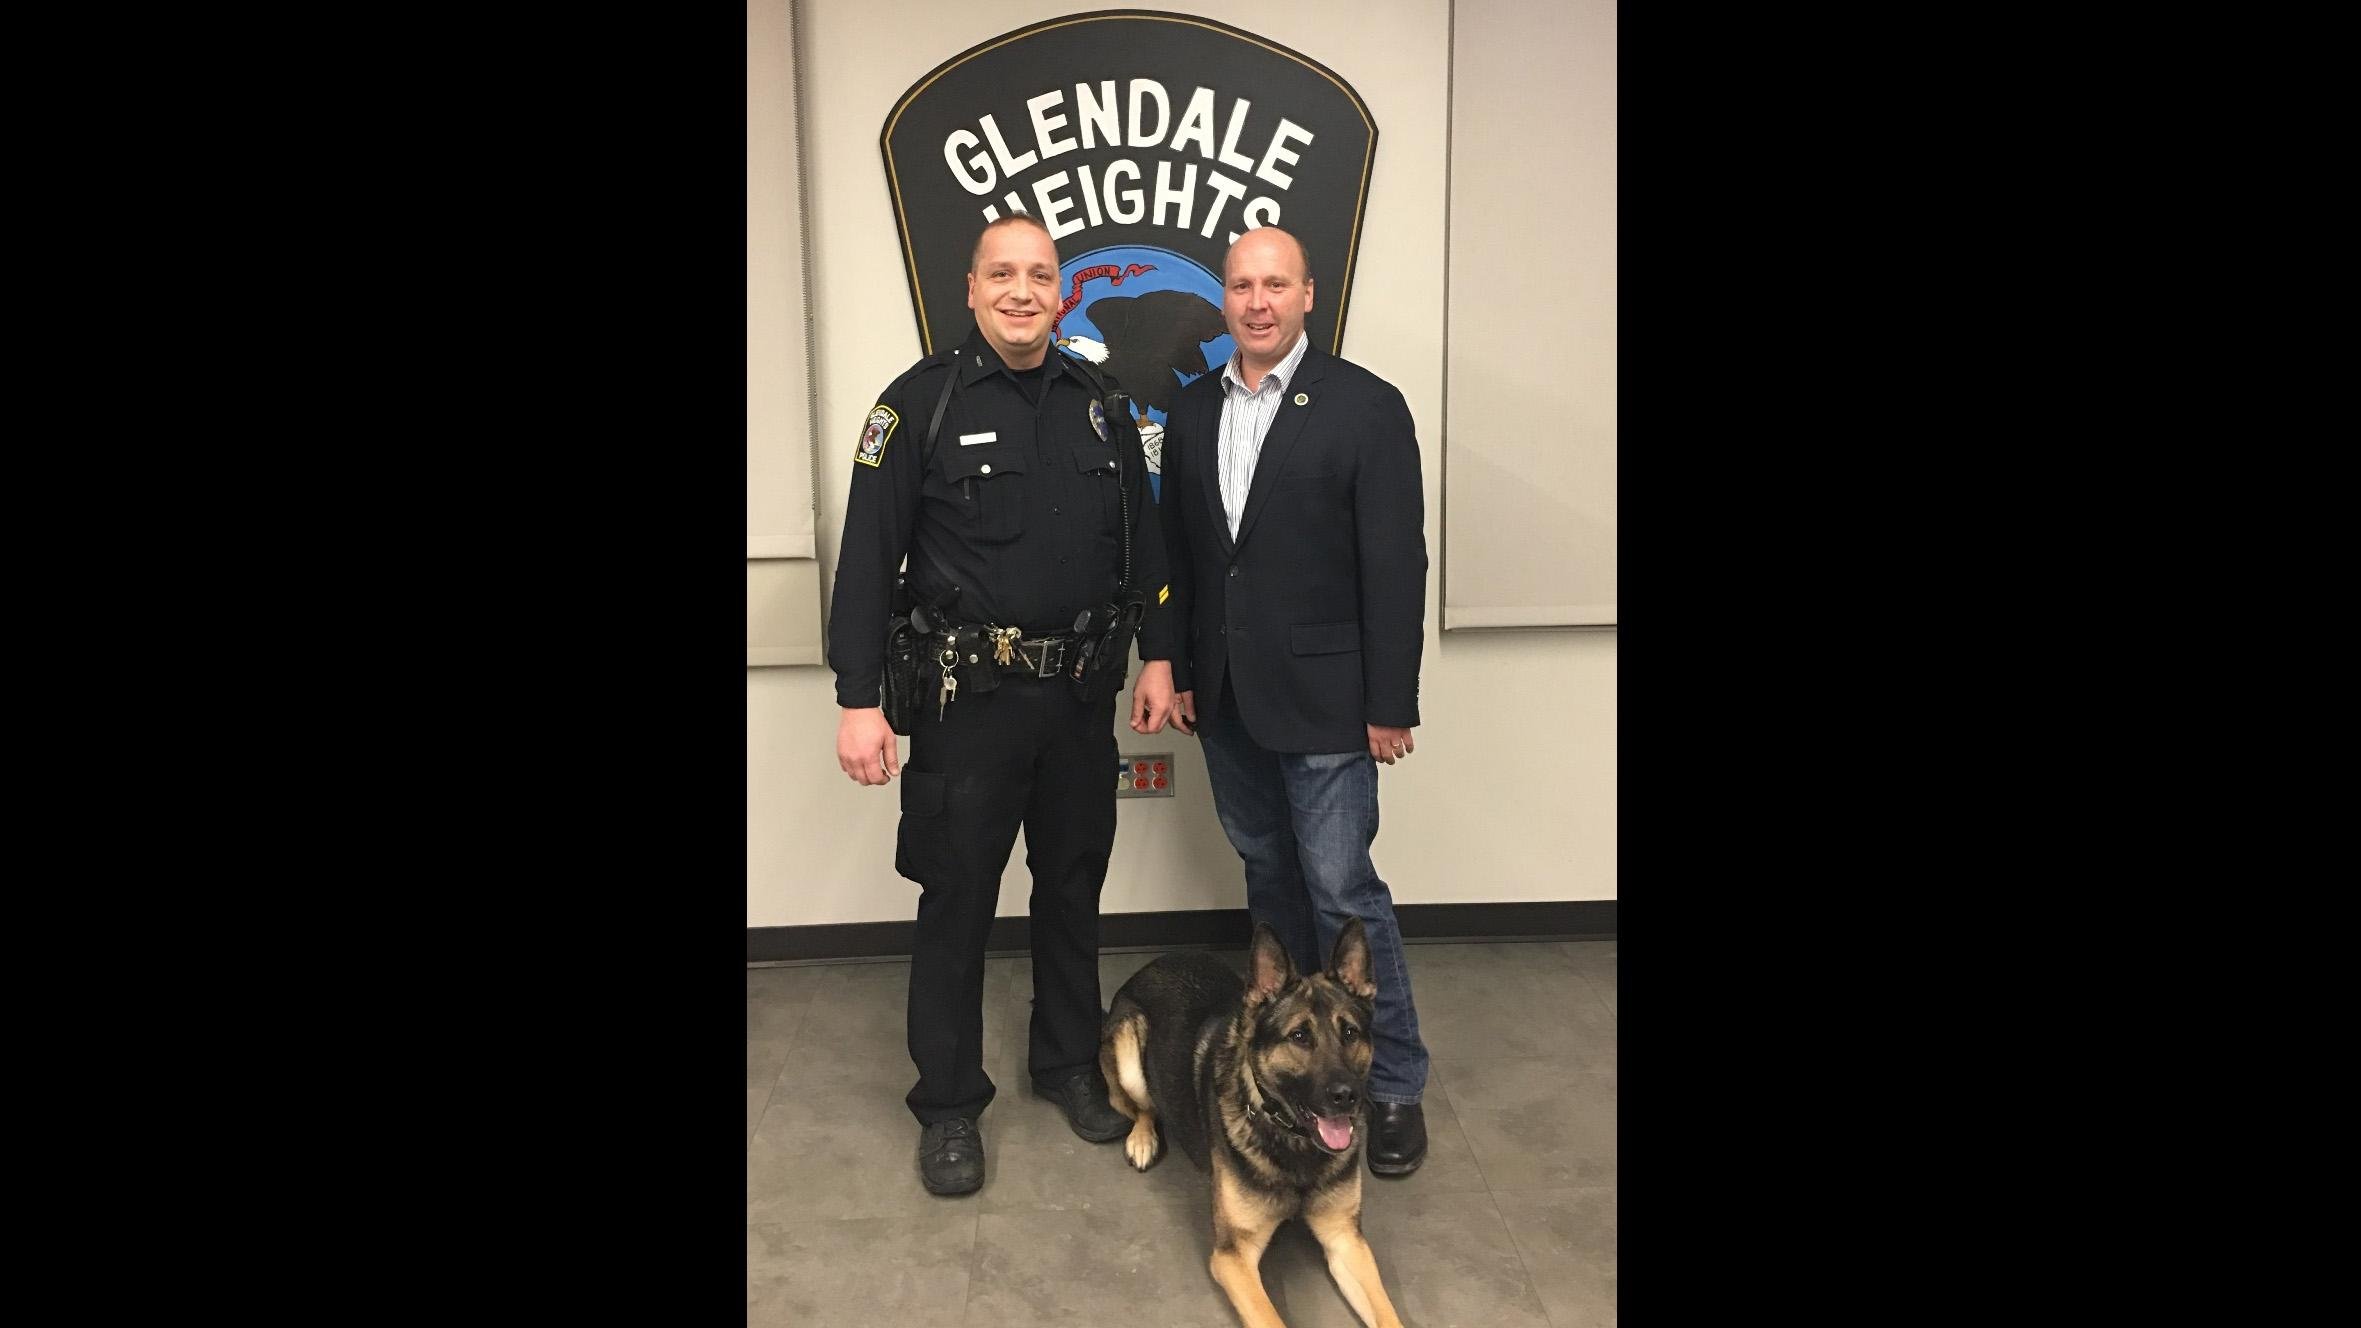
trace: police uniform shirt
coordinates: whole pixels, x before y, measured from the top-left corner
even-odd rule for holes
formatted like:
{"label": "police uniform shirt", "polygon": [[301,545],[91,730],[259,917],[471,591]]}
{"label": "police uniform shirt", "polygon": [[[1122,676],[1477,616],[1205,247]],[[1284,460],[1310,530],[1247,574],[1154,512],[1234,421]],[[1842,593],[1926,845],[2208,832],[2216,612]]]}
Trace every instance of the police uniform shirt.
{"label": "police uniform shirt", "polygon": [[[952,622],[1020,627],[1027,637],[1070,632],[1082,611],[1111,601],[1122,573],[1122,519],[1117,503],[1116,442],[1125,445],[1120,471],[1131,509],[1131,586],[1150,606],[1138,641],[1142,659],[1171,658],[1158,606],[1166,585],[1165,550],[1136,432],[1106,415],[1083,372],[1052,347],[1038,384],[1021,384],[981,334],[973,330],[957,351],[927,356],[891,383],[865,419],[856,450],[827,633],[840,707],[876,707],[892,585],[907,552],[911,599],[930,603],[957,586],[946,615]],[[927,428],[948,372],[958,376],[929,462],[924,457]]]}

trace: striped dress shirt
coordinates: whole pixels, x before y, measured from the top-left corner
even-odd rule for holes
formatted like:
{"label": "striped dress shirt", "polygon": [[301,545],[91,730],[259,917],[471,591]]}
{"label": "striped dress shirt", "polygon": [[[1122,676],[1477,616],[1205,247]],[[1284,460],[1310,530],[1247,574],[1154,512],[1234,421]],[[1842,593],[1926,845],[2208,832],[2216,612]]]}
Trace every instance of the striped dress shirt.
{"label": "striped dress shirt", "polygon": [[1240,368],[1242,351],[1233,354],[1222,369],[1223,400],[1221,413],[1218,476],[1224,511],[1233,540],[1237,537],[1257,461],[1266,434],[1308,347],[1308,333],[1302,333],[1286,358],[1262,379],[1258,389],[1250,391],[1244,385]]}

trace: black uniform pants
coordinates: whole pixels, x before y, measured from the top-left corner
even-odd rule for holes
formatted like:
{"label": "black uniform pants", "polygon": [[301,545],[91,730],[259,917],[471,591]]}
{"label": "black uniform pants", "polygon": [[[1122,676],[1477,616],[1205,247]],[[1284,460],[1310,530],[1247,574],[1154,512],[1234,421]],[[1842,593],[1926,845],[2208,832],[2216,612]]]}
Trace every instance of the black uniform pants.
{"label": "black uniform pants", "polygon": [[1030,1024],[1027,1068],[1036,1082],[1051,1083],[1096,1062],[1101,1014],[1098,975],[1099,904],[1115,828],[1113,697],[1088,705],[1063,676],[1043,680],[1008,672],[988,694],[959,693],[937,721],[931,693],[911,734],[911,755],[903,771],[896,869],[921,886],[907,1007],[907,1047],[920,1076],[906,1103],[922,1123],[980,1115],[995,1093],[982,1062],[982,997],[985,946],[996,909],[1001,876],[1021,823],[1033,885],[1030,906],[1034,1004]]}

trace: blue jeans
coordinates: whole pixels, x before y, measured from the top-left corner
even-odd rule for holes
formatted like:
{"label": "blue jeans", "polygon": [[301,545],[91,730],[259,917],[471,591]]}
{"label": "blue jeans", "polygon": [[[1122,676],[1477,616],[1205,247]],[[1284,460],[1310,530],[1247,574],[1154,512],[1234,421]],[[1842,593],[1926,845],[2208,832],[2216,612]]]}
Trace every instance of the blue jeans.
{"label": "blue jeans", "polygon": [[1312,755],[1269,752],[1254,742],[1238,716],[1231,687],[1224,686],[1217,713],[1199,712],[1198,730],[1218,819],[1244,864],[1248,907],[1254,920],[1270,924],[1300,972],[1323,970],[1346,920],[1357,917],[1363,922],[1377,988],[1368,1097],[1384,1103],[1413,1104],[1420,1101],[1430,1062],[1420,1037],[1400,935],[1389,890],[1377,874],[1368,851],[1378,831],[1377,766],[1366,750]]}

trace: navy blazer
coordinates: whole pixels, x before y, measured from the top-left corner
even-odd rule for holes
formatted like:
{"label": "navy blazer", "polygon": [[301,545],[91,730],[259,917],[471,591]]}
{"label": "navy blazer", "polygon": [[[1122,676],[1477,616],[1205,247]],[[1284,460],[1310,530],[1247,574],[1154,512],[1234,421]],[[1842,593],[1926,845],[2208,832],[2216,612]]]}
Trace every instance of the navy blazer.
{"label": "navy blazer", "polygon": [[1309,346],[1260,449],[1237,539],[1232,539],[1222,507],[1218,475],[1222,386],[1219,366],[1181,389],[1169,414],[1163,450],[1160,508],[1174,598],[1165,608],[1184,627],[1173,658],[1175,688],[1195,691],[1198,714],[1212,714],[1226,685],[1234,688],[1250,734],[1264,749],[1295,754],[1367,750],[1366,725],[1416,727],[1426,573],[1422,478],[1413,421],[1400,391],[1358,366]]}

